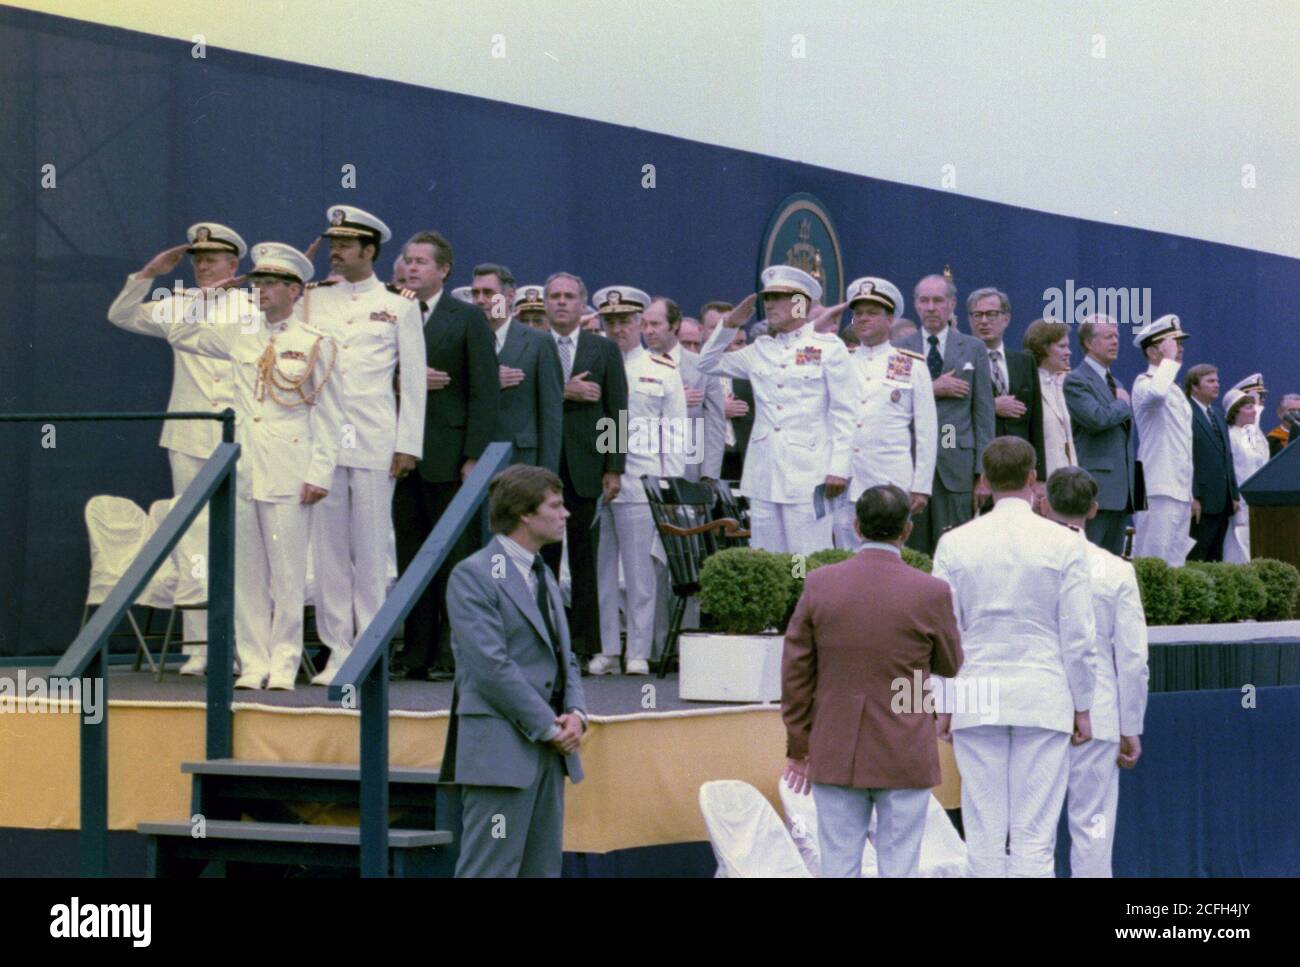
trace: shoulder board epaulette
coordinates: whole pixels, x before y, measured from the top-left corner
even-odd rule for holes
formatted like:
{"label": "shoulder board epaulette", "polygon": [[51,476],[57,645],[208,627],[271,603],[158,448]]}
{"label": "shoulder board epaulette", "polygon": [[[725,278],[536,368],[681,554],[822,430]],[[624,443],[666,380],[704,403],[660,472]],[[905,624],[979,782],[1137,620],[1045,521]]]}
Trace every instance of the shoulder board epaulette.
{"label": "shoulder board epaulette", "polygon": [[652,355],[651,358],[655,363],[665,366],[671,369],[676,369],[676,365],[670,358],[666,356]]}
{"label": "shoulder board epaulette", "polygon": [[304,323],[300,325],[302,330],[303,331],[321,338],[331,338],[328,333],[309,324]]}
{"label": "shoulder board epaulette", "polygon": [[913,358],[918,360],[925,361],[926,357],[919,353],[906,349],[895,347],[895,351],[899,353]]}
{"label": "shoulder board epaulette", "polygon": [[405,298],[413,300],[416,299],[416,292],[407,288],[403,288],[389,282],[385,287],[388,291],[398,294]]}
{"label": "shoulder board epaulette", "polygon": [[819,332],[815,330],[811,333],[811,338],[834,342],[840,342],[838,335],[836,333],[824,332]]}
{"label": "shoulder board epaulette", "polygon": [[329,279],[325,280],[308,282],[305,288],[310,289],[320,287],[326,287],[336,285],[338,280]]}

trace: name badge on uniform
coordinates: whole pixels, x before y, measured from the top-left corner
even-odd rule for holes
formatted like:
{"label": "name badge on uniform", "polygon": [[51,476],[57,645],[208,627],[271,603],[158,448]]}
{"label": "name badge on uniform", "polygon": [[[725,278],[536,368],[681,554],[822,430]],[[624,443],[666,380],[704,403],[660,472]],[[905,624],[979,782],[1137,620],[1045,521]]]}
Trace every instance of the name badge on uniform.
{"label": "name badge on uniform", "polygon": [[386,310],[376,311],[370,313],[369,318],[372,321],[395,323],[398,321],[398,317],[394,314]]}
{"label": "name badge on uniform", "polygon": [[820,347],[808,346],[796,350],[795,365],[820,365],[821,361],[822,351]]}
{"label": "name badge on uniform", "polygon": [[646,376],[639,376],[637,384],[636,391],[648,395],[660,397],[664,396],[664,389],[663,380]]}
{"label": "name badge on uniform", "polygon": [[[889,355],[884,381],[889,384],[910,388],[914,358],[899,353]],[[891,398],[897,401],[898,396],[894,394]]]}

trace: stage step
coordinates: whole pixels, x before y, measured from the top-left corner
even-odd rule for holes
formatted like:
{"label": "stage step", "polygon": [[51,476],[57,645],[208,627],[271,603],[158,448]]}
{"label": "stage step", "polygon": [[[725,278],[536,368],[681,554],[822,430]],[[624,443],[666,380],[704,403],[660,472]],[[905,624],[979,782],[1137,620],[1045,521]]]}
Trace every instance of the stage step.
{"label": "stage step", "polygon": [[[193,776],[192,809],[198,813],[220,819],[239,818],[232,806],[254,800],[273,801],[326,802],[344,805],[358,805],[360,801],[360,766],[352,764],[218,759],[182,763],[182,771]],[[434,810],[439,790],[439,770],[390,767],[388,777],[388,798],[392,807]]]}
{"label": "stage step", "polygon": [[[201,828],[202,836],[194,836],[197,827],[192,822],[150,822],[138,824],[137,831],[147,837],[148,870],[151,877],[197,876],[210,863],[238,862],[243,863],[355,869],[359,868],[361,835],[360,827],[305,824],[206,820]],[[388,836],[389,866],[393,876],[436,876],[442,868],[438,854],[453,841],[452,833],[439,830],[390,829]]]}

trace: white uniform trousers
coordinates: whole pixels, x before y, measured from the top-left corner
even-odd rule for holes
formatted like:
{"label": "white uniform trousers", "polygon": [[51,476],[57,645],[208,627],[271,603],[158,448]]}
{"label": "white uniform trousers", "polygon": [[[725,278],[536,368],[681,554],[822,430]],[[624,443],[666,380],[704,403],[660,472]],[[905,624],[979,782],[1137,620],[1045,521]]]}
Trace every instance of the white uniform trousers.
{"label": "white uniform trousers", "polygon": [[236,644],[242,674],[267,674],[282,661],[291,661],[295,672],[301,660],[308,546],[311,532],[312,507],[299,504],[265,502],[242,498],[236,501],[236,567],[235,622]]}
{"label": "white uniform trousers", "polygon": [[383,604],[387,591],[394,480],[386,470],[336,467],[327,496],[313,507],[312,545],[317,592],[316,623],[322,642],[331,649],[331,656],[347,654]]}
{"label": "white uniform trousers", "polygon": [[774,502],[750,498],[751,547],[779,553],[800,553],[806,555],[831,547],[833,540],[833,514],[831,506],[820,520],[816,518],[813,501],[796,504]]}
{"label": "white uniform trousers", "polygon": [[601,654],[616,656],[620,653],[619,590],[619,565],[621,561],[625,586],[626,630],[626,659],[649,661],[656,644],[657,607],[666,566],[651,555],[656,543],[651,512],[648,503],[616,502],[602,506],[597,555],[597,586],[600,609]]}
{"label": "white uniform trousers", "polygon": [[[207,577],[195,578],[195,572],[206,576],[209,521],[208,508],[206,504],[173,549],[173,560],[178,571],[177,600],[183,603],[196,600],[207,601]],[[195,478],[207,460],[168,449],[174,495],[179,497]],[[182,611],[182,628],[184,641],[207,642],[207,613],[200,610]],[[206,655],[206,645],[185,645],[182,650],[186,655]]]}
{"label": "white uniform trousers", "polygon": [[863,858],[873,807],[879,808],[875,846],[880,877],[917,877],[931,789],[865,789],[814,783],[812,789],[816,810],[822,877],[861,877]]}
{"label": "white uniform trousers", "polygon": [[[1064,732],[1021,726],[978,726],[953,730],[953,747],[961,779],[962,818],[968,850],[969,874],[974,877],[1052,877],[1054,873],[1054,843],[1068,783],[1070,735]],[[1009,834],[1010,861],[1006,854]]]}
{"label": "white uniform trousers", "polygon": [[856,505],[845,496],[838,504],[833,516],[833,528],[834,544],[836,548],[848,550],[856,553],[862,543],[855,530],[856,514]]}
{"label": "white uniform trousers", "polygon": [[1067,801],[1068,824],[1071,840],[1071,878],[1112,878],[1112,859],[1119,788],[1118,742],[1099,741],[1094,739],[1080,746],[1071,746]]}
{"label": "white uniform trousers", "polygon": [[1196,542],[1190,537],[1191,519],[1191,502],[1165,496],[1149,496],[1148,501],[1148,510],[1136,513],[1133,557],[1155,557],[1163,559],[1170,567],[1180,567],[1185,564],[1187,555]]}

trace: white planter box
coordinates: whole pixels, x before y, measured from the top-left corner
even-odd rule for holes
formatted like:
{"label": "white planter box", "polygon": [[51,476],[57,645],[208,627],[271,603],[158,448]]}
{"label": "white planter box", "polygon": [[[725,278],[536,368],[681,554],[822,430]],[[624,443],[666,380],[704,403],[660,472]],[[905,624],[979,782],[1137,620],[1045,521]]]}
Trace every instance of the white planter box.
{"label": "white planter box", "polygon": [[1153,626],[1148,627],[1149,642],[1155,644],[1175,642],[1226,643],[1287,637],[1300,637],[1300,619],[1269,622],[1248,621],[1216,624],[1193,625]]}
{"label": "white planter box", "polygon": [[683,700],[741,702],[779,702],[781,695],[781,663],[784,635],[778,634],[742,635],[698,634],[686,633],[679,637],[680,664],[679,697]]}

